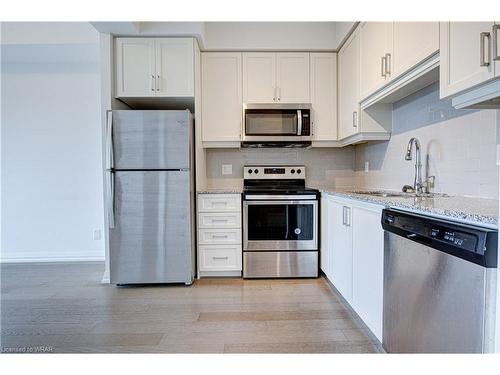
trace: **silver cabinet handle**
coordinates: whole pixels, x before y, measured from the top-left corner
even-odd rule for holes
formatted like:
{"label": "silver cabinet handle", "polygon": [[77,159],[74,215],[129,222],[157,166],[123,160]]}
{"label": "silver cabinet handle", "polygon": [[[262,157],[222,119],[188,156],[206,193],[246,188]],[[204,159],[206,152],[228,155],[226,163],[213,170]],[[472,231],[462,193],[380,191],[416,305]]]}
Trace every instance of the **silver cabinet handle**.
{"label": "silver cabinet handle", "polygon": [[212,237],[215,238],[228,238],[228,235],[223,235],[213,234]]}
{"label": "silver cabinet handle", "polygon": [[226,219],[222,219],[214,218],[213,217],[212,222],[220,222],[226,223],[230,220]]}
{"label": "silver cabinet handle", "polygon": [[153,91],[154,93],[155,89],[155,76],[153,75],[151,75],[151,91]]}
{"label": "silver cabinet handle", "polygon": [[358,118],[357,111],[353,111],[353,119],[352,117],[353,125],[352,123],[353,127],[353,128],[357,128],[358,124],[357,126]]}
{"label": "silver cabinet handle", "polygon": [[493,52],[493,60],[496,61],[500,61],[500,56],[498,50],[498,30],[500,30],[500,24],[494,24],[492,28],[492,32]]}
{"label": "silver cabinet handle", "polygon": [[277,99],[279,102],[281,99],[281,87],[279,87],[277,88],[278,92]]}
{"label": "silver cabinet handle", "polygon": [[157,75],[157,89],[155,90],[160,91],[160,83],[161,85],[160,77],[161,76]]}
{"label": "silver cabinet handle", "polygon": [[343,221],[342,222],[343,225],[346,225],[346,206],[343,206],[342,209],[343,209],[342,218]]}
{"label": "silver cabinet handle", "polygon": [[381,77],[386,77],[385,70],[385,66],[386,66],[385,62],[385,58],[383,55],[381,58]]}
{"label": "silver cabinet handle", "polygon": [[216,260],[219,259],[223,260],[228,259],[228,256],[220,257],[222,256],[212,256],[212,259]]}
{"label": "silver cabinet handle", "polygon": [[350,209],[351,211],[350,207],[345,207],[346,209],[346,224],[344,225],[349,226],[351,225],[350,220],[351,222],[350,215]]}
{"label": "silver cabinet handle", "polygon": [[[481,32],[480,35],[480,66],[484,67],[489,66],[490,62],[490,51],[491,45],[490,33],[488,32]],[[487,52],[488,56],[488,57],[487,61],[485,57],[485,52],[484,39],[486,38],[488,42]]]}
{"label": "silver cabinet handle", "polygon": [[385,71],[386,75],[390,76],[391,74],[391,55],[390,53],[386,53],[385,58]]}

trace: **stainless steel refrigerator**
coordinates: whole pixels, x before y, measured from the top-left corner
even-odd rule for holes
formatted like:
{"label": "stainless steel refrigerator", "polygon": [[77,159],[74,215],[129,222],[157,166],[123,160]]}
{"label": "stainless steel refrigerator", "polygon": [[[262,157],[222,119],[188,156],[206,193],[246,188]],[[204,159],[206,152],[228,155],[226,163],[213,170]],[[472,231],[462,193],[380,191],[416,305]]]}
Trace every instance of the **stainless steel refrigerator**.
{"label": "stainless steel refrigerator", "polygon": [[109,229],[110,280],[112,284],[176,283],[191,284],[195,273],[194,215],[194,183],[193,120],[189,111],[155,111],[118,110],[108,112],[106,135],[106,159],[107,202]]}

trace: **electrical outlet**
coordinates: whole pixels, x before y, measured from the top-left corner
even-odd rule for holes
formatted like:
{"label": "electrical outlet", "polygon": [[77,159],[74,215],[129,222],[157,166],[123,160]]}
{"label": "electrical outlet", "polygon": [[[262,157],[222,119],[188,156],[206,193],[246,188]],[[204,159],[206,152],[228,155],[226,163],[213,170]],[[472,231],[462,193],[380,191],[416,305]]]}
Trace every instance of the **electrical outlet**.
{"label": "electrical outlet", "polygon": [[222,175],[232,175],[232,164],[223,164],[222,167]]}
{"label": "electrical outlet", "polygon": [[368,173],[369,171],[369,161],[365,161],[365,164],[364,169],[365,173]]}
{"label": "electrical outlet", "polygon": [[99,229],[95,229],[93,232],[93,240],[101,240],[101,230]]}

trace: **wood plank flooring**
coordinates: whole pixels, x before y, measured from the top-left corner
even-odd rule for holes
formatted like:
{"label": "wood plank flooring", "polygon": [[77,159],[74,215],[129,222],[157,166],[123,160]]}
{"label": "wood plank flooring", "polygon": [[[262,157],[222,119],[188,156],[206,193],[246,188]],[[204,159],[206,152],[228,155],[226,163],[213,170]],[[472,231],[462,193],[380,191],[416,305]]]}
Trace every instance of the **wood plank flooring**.
{"label": "wood plank flooring", "polygon": [[0,344],[2,352],[29,352],[33,351],[87,353],[334,353],[373,353],[382,351],[374,339],[342,303],[323,278],[299,280],[270,280],[206,279],[198,280],[191,286],[154,286],[120,287],[100,284],[104,265],[100,263],[43,263],[37,264],[1,264],[1,329]]}

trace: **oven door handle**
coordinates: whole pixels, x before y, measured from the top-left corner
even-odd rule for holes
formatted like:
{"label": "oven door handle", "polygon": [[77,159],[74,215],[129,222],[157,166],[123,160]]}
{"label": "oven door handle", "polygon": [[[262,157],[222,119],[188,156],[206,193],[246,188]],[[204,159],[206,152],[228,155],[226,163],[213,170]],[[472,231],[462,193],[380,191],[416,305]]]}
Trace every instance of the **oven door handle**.
{"label": "oven door handle", "polygon": [[310,195],[263,195],[265,194],[257,195],[258,194],[253,195],[247,194],[249,195],[244,196],[244,200],[249,201],[264,201],[262,202],[273,201],[316,201],[318,196],[312,194]]}

